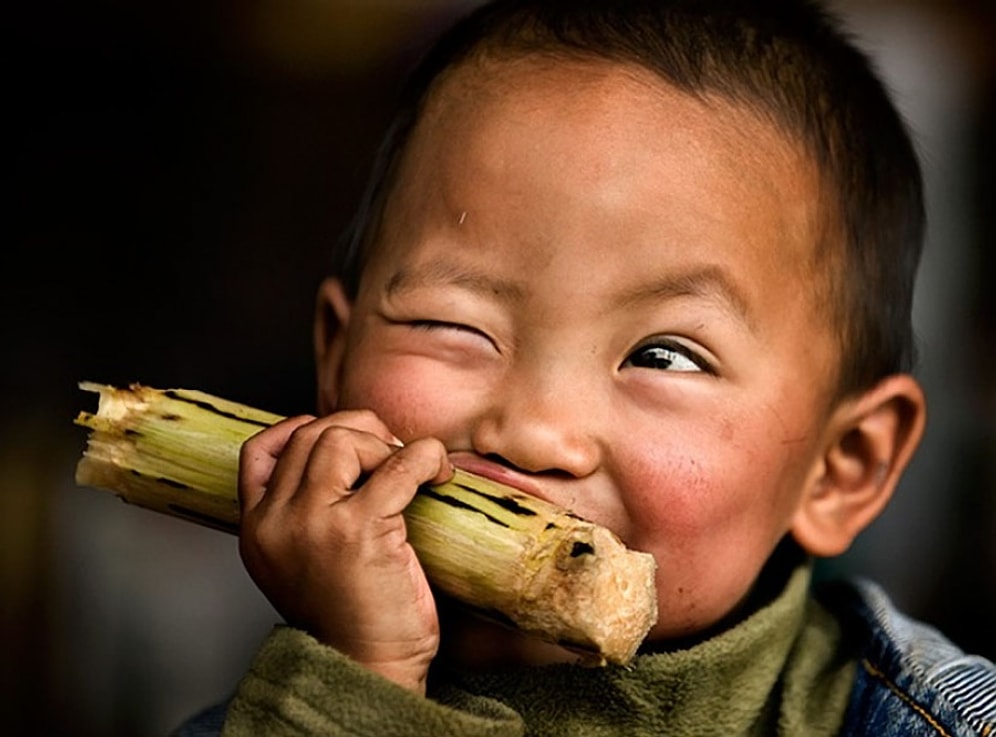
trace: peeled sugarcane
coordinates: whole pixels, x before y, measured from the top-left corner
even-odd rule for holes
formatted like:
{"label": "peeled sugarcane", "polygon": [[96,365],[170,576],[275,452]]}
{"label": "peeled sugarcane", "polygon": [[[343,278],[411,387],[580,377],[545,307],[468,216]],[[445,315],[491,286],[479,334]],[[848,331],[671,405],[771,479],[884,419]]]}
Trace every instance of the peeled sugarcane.
{"label": "peeled sugarcane", "polygon": [[[459,469],[448,483],[422,486],[404,513],[408,536],[433,586],[488,616],[581,653],[589,664],[627,664],[656,620],[655,561],[649,554],[628,550],[612,532],[545,501]],[[84,381],[79,388],[100,394],[97,413],[80,412],[74,423],[91,429],[85,450],[75,470],[77,484],[114,492],[126,502],[237,534],[240,517],[237,493],[238,456],[244,440],[283,417],[194,390],[165,390],[134,384],[126,389]]]}

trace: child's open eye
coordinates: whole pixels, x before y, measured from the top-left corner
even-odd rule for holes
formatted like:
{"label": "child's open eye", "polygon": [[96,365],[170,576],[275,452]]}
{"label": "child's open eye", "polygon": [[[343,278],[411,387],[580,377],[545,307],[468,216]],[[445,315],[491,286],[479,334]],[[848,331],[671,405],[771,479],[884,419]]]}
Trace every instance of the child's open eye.
{"label": "child's open eye", "polygon": [[671,341],[658,340],[638,347],[630,354],[623,363],[623,367],[643,368],[681,372],[703,372],[712,373],[712,369],[708,363],[689,348],[677,342]]}

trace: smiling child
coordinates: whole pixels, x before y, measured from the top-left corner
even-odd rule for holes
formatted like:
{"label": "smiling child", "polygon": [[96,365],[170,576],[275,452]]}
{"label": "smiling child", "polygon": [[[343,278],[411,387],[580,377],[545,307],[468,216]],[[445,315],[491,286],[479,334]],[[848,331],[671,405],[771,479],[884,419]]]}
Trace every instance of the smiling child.
{"label": "smiling child", "polygon": [[[984,734],[996,721],[996,678],[992,664],[963,655],[931,629],[903,618],[871,583],[811,587],[812,560],[841,554],[886,505],[924,430],[926,401],[914,377],[910,304],[924,227],[920,173],[910,136],[871,67],[831,16],[811,2],[520,2],[484,5],[443,38],[420,68],[389,138],[356,229],[320,290],[315,329],[319,411],[264,431],[244,445],[240,486],[243,520],[239,547],[248,572],[286,621],[264,644],[232,701],[203,719],[230,734],[537,735],[939,735]],[[421,484],[446,481],[458,466],[544,498],[613,530],[627,546],[655,555],[659,618],[631,666],[586,669],[568,652],[472,617],[434,593],[406,539],[402,512]]]}

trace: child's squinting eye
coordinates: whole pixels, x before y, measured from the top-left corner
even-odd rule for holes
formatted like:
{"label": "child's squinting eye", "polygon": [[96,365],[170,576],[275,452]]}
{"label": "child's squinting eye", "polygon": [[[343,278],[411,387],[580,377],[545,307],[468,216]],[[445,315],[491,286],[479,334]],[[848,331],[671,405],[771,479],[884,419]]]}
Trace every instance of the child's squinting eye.
{"label": "child's squinting eye", "polygon": [[665,341],[658,341],[640,346],[629,355],[624,362],[623,366],[680,372],[711,372],[711,368],[708,363],[685,346],[675,342]]}
{"label": "child's squinting eye", "polygon": [[446,329],[461,330],[473,332],[480,332],[473,328],[457,323],[433,320],[414,320],[409,322],[409,325],[414,328],[428,331]]}
{"label": "child's squinting eye", "polygon": [[481,330],[465,324],[444,321],[423,319],[408,321],[408,325],[414,329],[427,331],[450,330],[468,333],[472,335],[476,335],[492,343],[494,343],[489,336]]}

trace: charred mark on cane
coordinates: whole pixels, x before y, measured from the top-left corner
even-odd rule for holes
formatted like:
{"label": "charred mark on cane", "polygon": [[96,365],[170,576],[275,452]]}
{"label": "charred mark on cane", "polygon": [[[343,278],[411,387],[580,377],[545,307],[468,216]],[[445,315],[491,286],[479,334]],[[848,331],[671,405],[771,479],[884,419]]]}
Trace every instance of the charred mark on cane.
{"label": "charred mark on cane", "polygon": [[233,533],[237,533],[239,529],[238,524],[224,522],[213,517],[179,505],[169,503],[168,508],[173,515],[207,526]]}
{"label": "charred mark on cane", "polygon": [[552,529],[556,529],[557,525],[553,522],[548,522],[545,527],[543,531],[548,531]]}
{"label": "charred mark on cane", "polygon": [[126,429],[123,434],[127,437],[141,437],[144,435],[140,431],[133,429]]}
{"label": "charred mark on cane", "polygon": [[430,497],[455,508],[464,509],[476,512],[482,515],[492,523],[508,528],[510,526],[503,521],[461,500],[448,496],[440,494],[428,486],[422,486],[420,492],[422,495]]}
{"label": "charred mark on cane", "polygon": [[595,555],[595,549],[591,544],[582,542],[574,542],[569,557],[576,558],[586,555]]}
{"label": "charred mark on cane", "polygon": [[[189,490],[192,488],[188,485],[165,477],[157,477],[154,482],[180,490]],[[149,476],[135,469],[129,469],[129,473],[133,476],[140,478],[149,478]]]}
{"label": "charred mark on cane", "polygon": [[182,419],[181,415],[174,413],[166,413],[161,415],[161,419],[168,422],[178,421]]}
{"label": "charred mark on cane", "polygon": [[524,506],[517,501],[513,497],[485,494],[479,490],[468,484],[456,483],[454,485],[467,491],[485,496],[499,506],[508,511],[520,516],[536,516],[538,513],[534,510]]}
{"label": "charred mark on cane", "polygon": [[195,406],[210,412],[219,416],[225,417],[261,427],[269,427],[269,423],[262,421],[249,418],[233,413],[223,411],[209,402],[201,400],[196,400],[182,395],[173,390],[166,390],[164,393],[168,398]]}

